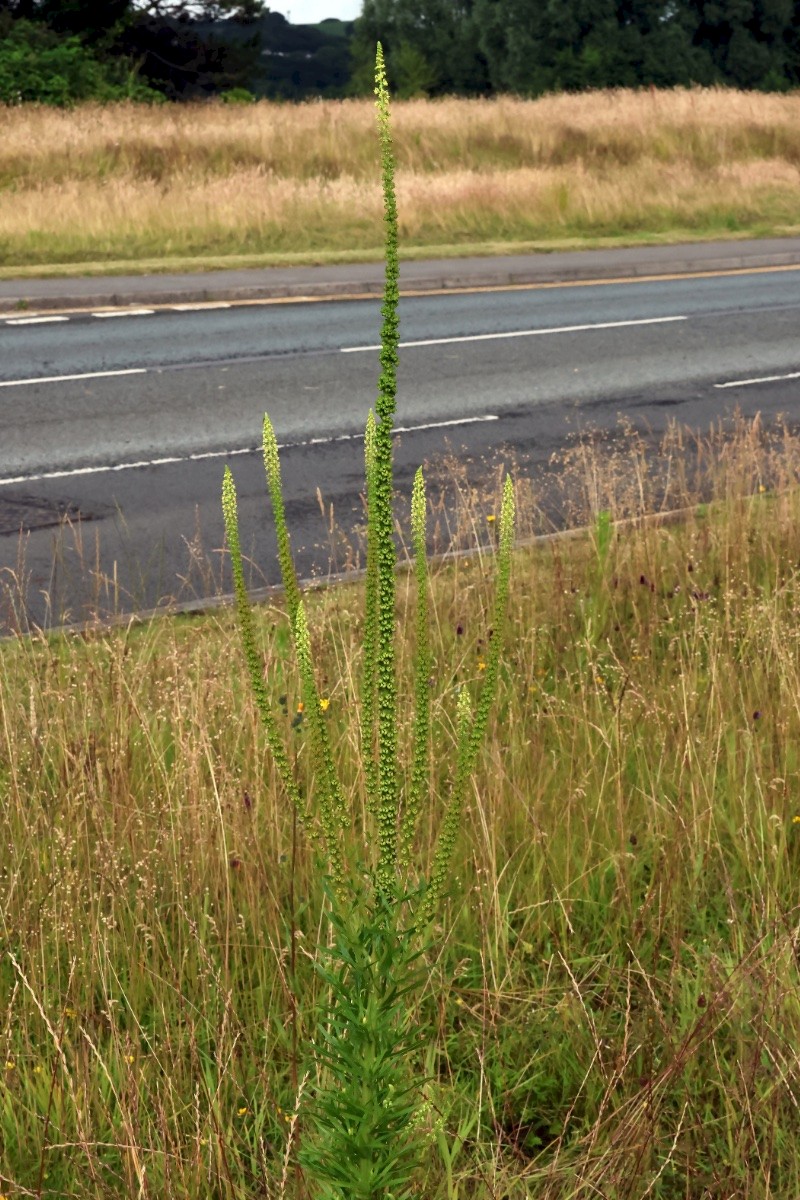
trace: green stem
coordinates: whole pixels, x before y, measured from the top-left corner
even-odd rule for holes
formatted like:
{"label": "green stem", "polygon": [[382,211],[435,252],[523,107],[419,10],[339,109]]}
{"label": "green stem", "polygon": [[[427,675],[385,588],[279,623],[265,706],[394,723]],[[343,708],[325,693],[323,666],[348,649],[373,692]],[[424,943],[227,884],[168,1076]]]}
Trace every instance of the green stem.
{"label": "green stem", "polygon": [[386,239],[386,262],[380,359],[381,369],[376,407],[374,485],[368,498],[376,542],[378,607],[377,636],[378,770],[378,830],[379,852],[377,883],[382,893],[391,899],[395,895],[397,844],[397,732],[395,654],[395,583],[396,553],[393,534],[393,514],[392,431],[395,408],[399,333],[399,279],[397,219],[392,148],[389,124],[389,102],[382,48],[379,42],[376,57],[376,90],[381,157]]}

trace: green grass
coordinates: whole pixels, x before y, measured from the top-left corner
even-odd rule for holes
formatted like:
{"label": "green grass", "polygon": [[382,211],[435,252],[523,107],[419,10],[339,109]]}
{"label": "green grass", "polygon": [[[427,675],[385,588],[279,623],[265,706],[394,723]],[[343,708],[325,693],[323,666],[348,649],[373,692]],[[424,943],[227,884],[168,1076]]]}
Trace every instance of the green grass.
{"label": "green grass", "polygon": [[[133,236],[127,243],[128,258],[118,257],[124,248],[120,242],[109,243],[104,259],[96,240],[79,239],[71,248],[60,235],[22,243],[4,254],[5,265],[0,266],[0,280],[202,272],[251,268],[319,266],[382,261],[382,248],[373,245],[374,231],[365,229],[338,247],[324,234],[318,239],[277,229],[265,237],[259,234],[251,247],[242,246],[242,237],[232,234],[216,242],[205,237],[176,251],[168,244],[160,254],[161,238],[140,240]],[[527,222],[501,228],[490,220],[462,234],[459,241],[441,243],[441,229],[425,230],[419,244],[403,246],[401,261],[555,253],[561,251],[594,250],[721,241],[796,237],[800,228],[791,212],[782,204],[772,213],[705,213],[692,224],[656,216],[643,225],[638,216],[625,228],[615,221],[586,228],[560,226],[557,236],[548,237],[547,229],[533,227]],[[312,249],[298,248],[315,242],[319,243]]]}
{"label": "green grass", "polygon": [[[194,273],[252,268],[318,266],[383,261],[383,248],[367,246],[359,250],[329,250],[243,254],[200,254],[98,261],[23,263],[13,266],[0,266],[0,279],[70,278],[76,275],[97,277],[127,274]],[[741,230],[716,228],[698,229],[678,227],[665,231],[632,231],[627,235],[561,237],[548,240],[478,241],[466,245],[434,242],[429,245],[401,247],[400,259],[404,261],[416,261],[434,258],[462,258],[467,254],[482,257],[521,254],[545,254],[563,251],[628,248],[655,245],[689,244],[706,241],[711,237],[733,243],[750,238],[789,237],[798,235],[800,226],[761,222]]]}
{"label": "green grass", "polygon": [[[716,1197],[781,1198],[800,1194],[798,1127],[797,871],[800,854],[798,613],[800,609],[800,445],[743,423],[704,453],[707,506],[676,524],[619,526],[601,556],[591,535],[520,549],[516,554],[497,705],[457,841],[453,885],[412,1018],[422,1032],[418,1071],[432,1075],[429,1151],[417,1187],[423,1198]],[[0,646],[0,938],[0,1186],[7,1195],[38,1194],[82,1198],[303,1196],[295,1163],[314,1080],[297,1072],[323,994],[314,970],[325,909],[314,858],[283,798],[253,700],[242,680],[235,618],[225,610],[212,617],[166,620],[95,635],[17,640]],[[445,796],[454,750],[457,689],[481,681],[493,588],[493,558],[486,552],[432,569],[433,795]],[[332,752],[351,797],[362,795],[359,747],[352,734],[363,639],[363,586],[355,583],[306,597]],[[286,624],[280,605],[255,611],[271,708],[300,764],[309,753],[307,722],[296,719],[300,695],[286,665]],[[650,495],[651,462],[633,438],[616,456],[600,446],[576,456],[589,494],[616,518],[638,510],[625,495]],[[413,574],[398,576],[399,694],[414,690]],[[443,808],[424,808],[413,850],[418,862],[429,865]],[[674,435],[671,507],[697,499],[696,484],[678,471]],[[496,501],[488,494],[462,512],[465,527],[480,526]],[[412,712],[398,724],[400,750],[411,745]]]}

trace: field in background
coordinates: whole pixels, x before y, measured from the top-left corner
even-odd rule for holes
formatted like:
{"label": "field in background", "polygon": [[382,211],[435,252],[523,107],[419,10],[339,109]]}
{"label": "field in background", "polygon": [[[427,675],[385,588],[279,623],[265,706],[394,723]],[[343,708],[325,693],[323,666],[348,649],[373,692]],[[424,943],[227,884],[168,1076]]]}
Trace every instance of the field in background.
{"label": "field in background", "polygon": [[[647,92],[611,91],[528,100],[413,100],[393,104],[401,246],[407,256],[427,250],[439,253],[590,244],[612,238],[628,241],[792,233],[800,229],[800,97],[697,89]],[[283,105],[85,106],[69,112],[34,106],[4,109],[0,153],[0,262],[8,269],[27,264],[96,263],[194,259],[196,265],[235,254],[264,262],[332,261],[338,256],[380,257],[382,241],[373,105],[368,99]]]}
{"label": "field in background", "polygon": [[[800,817],[800,439],[786,430],[765,431],[756,419],[689,447],[674,427],[651,456],[633,434],[615,443],[585,441],[564,464],[579,522],[606,508],[619,518],[714,498],[679,524],[638,523],[618,530],[607,552],[589,536],[517,551],[499,693],[456,853],[455,884],[415,1016],[425,1039],[419,1065],[437,1078],[429,1093],[445,1132],[432,1146],[420,1198],[487,1200],[774,1199],[800,1195],[800,1006],[798,999]],[[312,973],[323,912],[318,870],[278,784],[243,670],[233,617],[225,612],[84,636],[0,643],[0,1192],[98,1200],[124,1197],[237,1200],[305,1194],[292,1162],[305,1119],[295,1106],[319,985]],[[420,824],[416,861],[426,866],[448,786],[458,686],[480,681],[493,586],[491,554],[438,565],[433,576],[434,797]],[[314,657],[342,779],[349,781],[356,827],[364,830],[356,700],[362,641],[362,590],[356,583],[309,598]],[[273,605],[258,610],[267,687],[301,763],[308,749],[282,611]],[[454,540],[490,542],[496,498],[464,486]],[[412,696],[413,581],[399,585],[402,690]],[[519,479],[518,497],[529,519],[536,509],[535,482]]]}

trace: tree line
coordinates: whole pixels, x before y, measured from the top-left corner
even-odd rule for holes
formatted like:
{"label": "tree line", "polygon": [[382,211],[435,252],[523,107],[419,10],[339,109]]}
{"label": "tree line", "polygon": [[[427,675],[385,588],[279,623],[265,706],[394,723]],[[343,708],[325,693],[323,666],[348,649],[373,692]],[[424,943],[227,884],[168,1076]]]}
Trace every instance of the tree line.
{"label": "tree line", "polygon": [[593,88],[723,84],[748,89],[783,91],[800,86],[800,4],[792,0],[364,0],[361,16],[353,22],[330,20],[314,26],[293,26],[259,0],[89,0],[0,0],[0,102],[72,103],[84,99],[182,100],[220,94],[232,100],[263,96],[286,99],[371,94],[376,41],[385,45],[390,85],[398,96],[487,95],[510,93],[526,96]]}
{"label": "tree line", "polygon": [[800,85],[800,5],[793,0],[365,0],[362,15],[355,25],[352,50],[354,82],[365,80],[371,49],[379,38],[387,48],[390,81],[400,95],[487,95],[507,92],[530,97],[556,91],[578,91],[591,88],[722,84],[747,89],[785,91]]}
{"label": "tree line", "polygon": [[[110,100],[121,99],[147,100],[184,99],[236,89],[252,73],[260,51],[260,39],[245,34],[265,10],[261,0],[101,0],[0,0],[0,102],[11,103],[34,101],[63,105],[86,99]],[[230,23],[246,35],[233,39],[215,33]]]}

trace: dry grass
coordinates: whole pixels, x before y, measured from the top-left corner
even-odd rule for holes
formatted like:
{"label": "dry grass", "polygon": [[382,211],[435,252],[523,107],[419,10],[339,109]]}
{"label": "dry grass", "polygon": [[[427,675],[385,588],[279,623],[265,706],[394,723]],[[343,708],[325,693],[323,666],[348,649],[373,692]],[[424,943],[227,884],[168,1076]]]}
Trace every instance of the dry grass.
{"label": "dry grass", "polygon": [[[633,433],[609,442],[584,441],[568,454],[563,479],[581,520],[608,506],[619,516],[715,497],[680,524],[639,523],[619,530],[602,565],[590,538],[556,542],[517,554],[499,699],[457,852],[457,884],[416,1013],[448,1142],[464,1137],[451,1163],[435,1143],[418,1194],[429,1200],[548,1200],[717,1199],[777,1200],[800,1194],[800,1009],[798,1005],[800,745],[800,438],[741,421],[730,435],[719,431],[692,448],[674,427],[652,456]],[[51,1196],[237,1200],[304,1195],[291,1163],[305,1121],[291,1122],[318,990],[311,968],[322,920],[319,871],[278,787],[243,671],[232,616],[159,622],[95,636],[25,640],[0,646],[0,1184],[2,1192]],[[435,575],[434,789],[416,849],[426,864],[447,787],[457,689],[479,680],[493,565],[486,554],[438,568]],[[343,778],[350,780],[358,840],[364,831],[354,705],[362,639],[362,589],[355,585],[317,594],[310,602],[314,652]],[[282,612],[274,605],[260,610],[267,683],[302,765],[307,750],[303,723],[291,730],[298,694]],[[455,533],[484,528],[495,499],[463,486]],[[402,687],[412,694],[411,579],[399,589]]]}
{"label": "dry grass", "polygon": [[[406,249],[496,243],[587,241],[612,237],[732,235],[792,230],[800,225],[800,97],[699,89],[644,93],[618,91],[526,101],[513,98],[398,102],[393,107],[401,239]],[[0,164],[0,245],[5,265],[246,254],[267,256],[377,252],[382,237],[372,102],[354,101],[283,105],[266,102],[247,108],[219,105],[169,107],[87,106],[68,112],[31,107],[4,110]]]}

